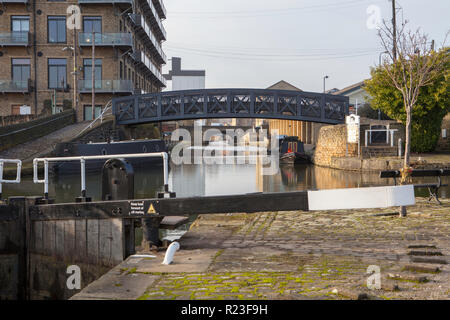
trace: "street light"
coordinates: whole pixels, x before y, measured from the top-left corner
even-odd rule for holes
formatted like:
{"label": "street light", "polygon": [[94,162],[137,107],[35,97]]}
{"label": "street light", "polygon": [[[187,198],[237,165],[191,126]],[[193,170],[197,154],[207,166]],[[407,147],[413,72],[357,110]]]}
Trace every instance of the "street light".
{"label": "street light", "polygon": [[73,53],[73,72],[70,74],[73,74],[73,107],[75,110],[78,119],[78,112],[77,114],[78,108],[77,89],[77,74],[78,76],[76,61],[76,52],[75,47],[67,46],[69,47],[65,47],[61,50],[66,51],[72,51]]}
{"label": "street light", "polygon": [[329,77],[327,74],[323,79],[323,89],[324,87],[323,91],[325,94],[326,90],[326,79],[330,78]]}
{"label": "street light", "polygon": [[390,52],[387,51],[383,51],[385,52],[381,52],[379,55],[379,65],[381,65],[382,61],[381,62],[382,56],[383,54],[387,54]]}

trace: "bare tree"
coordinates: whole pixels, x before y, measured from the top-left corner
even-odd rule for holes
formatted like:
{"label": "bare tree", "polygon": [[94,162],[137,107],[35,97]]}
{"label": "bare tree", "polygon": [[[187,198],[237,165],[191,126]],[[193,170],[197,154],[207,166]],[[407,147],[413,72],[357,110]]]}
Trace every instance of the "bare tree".
{"label": "bare tree", "polygon": [[[411,133],[413,109],[418,99],[420,92],[420,88],[424,87],[432,83],[444,70],[449,56],[446,53],[443,58],[434,52],[433,46],[429,45],[428,36],[417,29],[416,31],[406,30],[406,22],[402,23],[401,27],[397,29],[383,21],[383,25],[379,31],[379,36],[384,49],[390,54],[390,59],[385,59],[380,66],[387,75],[387,81],[398,90],[401,92],[406,113],[406,132],[405,151],[402,175],[402,185],[409,179],[410,171]],[[407,214],[406,207],[400,207],[400,216],[404,218]],[[442,46],[445,47],[445,39]]]}
{"label": "bare tree", "polygon": [[[404,165],[404,171],[410,167],[411,135],[412,112],[420,93],[420,88],[431,84],[443,71],[447,62],[448,55],[444,55],[444,59],[434,52],[433,46],[429,45],[429,40],[427,35],[423,33],[418,28],[416,31],[406,30],[406,22],[402,23],[401,27],[397,29],[397,34],[394,34],[393,28],[383,21],[383,25],[379,31],[379,36],[384,49],[390,54],[390,59],[385,58],[380,67],[385,71],[388,76],[388,82],[401,92],[406,113],[406,135]],[[445,47],[445,39],[442,46]]]}

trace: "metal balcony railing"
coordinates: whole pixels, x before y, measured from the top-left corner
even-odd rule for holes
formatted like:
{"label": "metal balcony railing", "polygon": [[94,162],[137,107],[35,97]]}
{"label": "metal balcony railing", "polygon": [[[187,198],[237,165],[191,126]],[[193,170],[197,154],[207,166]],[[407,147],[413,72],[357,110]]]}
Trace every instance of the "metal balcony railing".
{"label": "metal balcony railing", "polygon": [[30,84],[31,80],[25,81],[5,80],[0,80],[0,92],[3,93],[26,93],[30,91]]}
{"label": "metal balcony railing", "polygon": [[163,0],[153,0],[153,2],[158,13],[160,17],[160,18],[165,19],[167,15],[167,11],[163,2]]}
{"label": "metal balcony railing", "polygon": [[78,3],[81,4],[109,4],[107,3],[116,4],[127,4],[131,5],[133,4],[133,0],[78,0]]}
{"label": "metal balcony railing", "polygon": [[153,63],[151,60],[144,52],[140,51],[137,51],[133,53],[133,57],[137,63],[140,63],[146,66],[147,69],[151,72],[155,79],[159,81],[162,86],[166,86],[166,80],[158,69]]}
{"label": "metal balcony railing", "polygon": [[163,51],[161,46],[159,42],[146,22],[144,17],[142,15],[136,14],[130,14],[129,16],[137,28],[140,28],[146,35],[152,44],[154,48],[158,54],[161,62],[165,64],[167,62],[167,58],[165,53]]}
{"label": "metal balcony railing", "polygon": [[[133,38],[131,33],[95,33],[95,46],[112,46],[133,47]],[[80,46],[92,46],[93,38],[93,33],[79,33],[79,42]]]}
{"label": "metal balcony railing", "polygon": [[0,0],[0,2],[7,3],[27,3],[30,1],[28,0]]}
{"label": "metal balcony railing", "polygon": [[167,33],[161,21],[161,19],[157,12],[152,0],[141,0],[144,5],[144,9],[149,17],[153,18],[152,21],[154,21],[158,27],[156,28],[158,32],[159,40],[166,40],[167,38]]}
{"label": "metal balcony railing", "polygon": [[29,32],[23,32],[17,31],[19,32],[1,33],[0,34],[0,46],[25,46],[29,45]]}
{"label": "metal balcony railing", "polygon": [[[134,90],[134,86],[132,80],[95,80],[95,93],[128,93],[133,94]],[[92,80],[79,80],[78,85],[79,85],[79,89],[81,93],[92,93]]]}

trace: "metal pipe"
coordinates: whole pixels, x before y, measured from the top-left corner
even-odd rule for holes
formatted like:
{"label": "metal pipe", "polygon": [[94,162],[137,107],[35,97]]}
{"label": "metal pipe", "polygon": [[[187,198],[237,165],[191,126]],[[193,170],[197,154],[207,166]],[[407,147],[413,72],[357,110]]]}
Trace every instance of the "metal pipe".
{"label": "metal pipe", "polygon": [[44,195],[45,199],[48,199],[49,189],[48,169],[48,164],[49,164],[48,160],[45,160],[44,163],[44,181],[45,179],[44,186]]}
{"label": "metal pipe", "polygon": [[86,177],[85,163],[85,159],[81,158],[83,159],[80,159],[81,171],[81,197],[86,197]]}
{"label": "metal pipe", "polygon": [[[107,155],[90,156],[76,157],[65,157],[43,158],[37,158],[33,160],[33,179],[34,183],[44,183],[45,187],[44,193],[48,196],[48,186],[49,182],[48,175],[48,164],[51,162],[76,161],[80,161],[81,171],[81,190],[83,198],[86,194],[85,171],[85,162],[89,160],[107,160],[115,158],[146,158],[161,157],[163,158],[164,176],[164,185],[166,190],[168,191],[169,184],[168,177],[168,160],[169,158],[167,153],[163,152],[159,153],[153,153],[131,154]],[[44,162],[45,167],[44,180],[38,180],[38,162]]]}
{"label": "metal pipe", "polygon": [[[0,159],[0,198],[1,200],[2,192],[2,184],[4,183],[15,184],[19,184],[21,181],[21,175],[22,161],[17,159]],[[4,163],[12,163],[16,164],[16,179],[14,180],[3,180]]]}

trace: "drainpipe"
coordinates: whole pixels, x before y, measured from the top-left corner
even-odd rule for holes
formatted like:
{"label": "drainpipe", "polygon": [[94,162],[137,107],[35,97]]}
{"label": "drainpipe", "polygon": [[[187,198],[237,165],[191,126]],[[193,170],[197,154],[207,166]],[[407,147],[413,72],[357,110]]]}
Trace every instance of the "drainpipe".
{"label": "drainpipe", "polygon": [[38,88],[38,82],[37,61],[37,43],[36,39],[37,35],[36,28],[36,1],[38,0],[33,0],[32,11],[33,9],[33,52],[34,74],[34,112],[36,116],[38,113],[38,96],[37,92]]}

